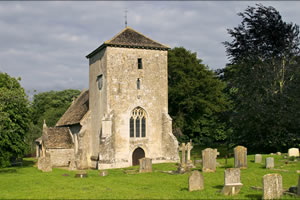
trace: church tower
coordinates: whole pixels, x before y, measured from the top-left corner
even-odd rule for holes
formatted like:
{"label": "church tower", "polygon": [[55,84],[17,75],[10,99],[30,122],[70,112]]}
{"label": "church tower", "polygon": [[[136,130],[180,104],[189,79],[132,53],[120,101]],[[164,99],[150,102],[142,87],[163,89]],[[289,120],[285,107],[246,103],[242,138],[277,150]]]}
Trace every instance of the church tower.
{"label": "church tower", "polygon": [[132,29],[127,27],[110,40],[105,42],[95,50],[86,56],[89,60],[89,97],[90,127],[88,133],[88,144],[87,159],[90,167],[102,169],[122,167],[126,167],[138,164],[138,159],[145,157],[151,158],[153,163],[170,162],[179,162],[178,149],[178,143],[172,132],[172,120],[168,114],[168,85],[167,56],[169,47],[156,42]]}

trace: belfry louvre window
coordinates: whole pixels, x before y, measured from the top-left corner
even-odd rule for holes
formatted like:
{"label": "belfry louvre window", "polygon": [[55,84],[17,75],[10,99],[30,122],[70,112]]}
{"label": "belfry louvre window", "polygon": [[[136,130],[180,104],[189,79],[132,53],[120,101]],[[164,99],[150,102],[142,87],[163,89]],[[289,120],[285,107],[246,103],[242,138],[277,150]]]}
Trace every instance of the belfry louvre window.
{"label": "belfry louvre window", "polygon": [[131,138],[135,137],[137,138],[142,137],[146,137],[146,119],[147,119],[145,110],[139,107],[137,107],[132,111],[130,119],[130,123],[129,128],[130,128],[129,133],[130,131],[130,136]]}
{"label": "belfry louvre window", "polygon": [[143,69],[142,60],[142,58],[138,58],[138,69]]}

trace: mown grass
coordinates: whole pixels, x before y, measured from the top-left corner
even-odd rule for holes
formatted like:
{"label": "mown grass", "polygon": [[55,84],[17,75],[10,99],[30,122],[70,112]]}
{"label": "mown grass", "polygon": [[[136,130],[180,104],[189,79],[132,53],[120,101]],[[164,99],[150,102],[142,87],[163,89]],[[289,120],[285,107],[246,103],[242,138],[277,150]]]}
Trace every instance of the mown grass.
{"label": "mown grass", "polygon": [[[25,159],[23,167],[15,167],[0,169],[0,198],[3,199],[250,199],[262,199],[262,191],[257,191],[250,188],[252,186],[262,187],[262,176],[269,173],[280,173],[283,177],[283,187],[286,189],[293,185],[297,185],[298,177],[296,170],[300,170],[300,162],[290,162],[286,165],[282,156],[274,155],[276,169],[288,171],[279,171],[264,168],[264,161],[260,164],[254,163],[254,155],[248,155],[248,169],[241,170],[241,178],[243,186],[239,194],[235,196],[224,196],[219,193],[223,186],[224,182],[224,169],[228,167],[233,167],[234,159],[229,157],[226,167],[224,158],[217,161],[222,165],[217,168],[216,173],[204,173],[205,189],[201,191],[188,192],[188,178],[189,174],[178,174],[174,175],[162,172],[163,171],[176,170],[177,165],[172,163],[162,164],[153,164],[153,173],[135,174],[125,174],[124,171],[130,169],[138,169],[137,167],[133,167],[125,169],[116,169],[108,170],[109,175],[105,177],[100,177],[98,170],[88,170],[88,178],[74,178],[76,172],[55,168],[52,172],[44,173],[38,170],[34,165],[35,159]],[[281,199],[286,199],[297,198],[285,195]],[[267,157],[271,155],[263,155],[263,160]],[[201,166],[197,164],[197,169],[200,170]]]}

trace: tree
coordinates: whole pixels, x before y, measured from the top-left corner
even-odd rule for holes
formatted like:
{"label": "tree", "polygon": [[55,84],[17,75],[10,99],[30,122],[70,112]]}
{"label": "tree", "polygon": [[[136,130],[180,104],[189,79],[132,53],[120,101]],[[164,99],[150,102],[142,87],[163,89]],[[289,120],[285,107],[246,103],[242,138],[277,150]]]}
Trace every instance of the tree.
{"label": "tree", "polygon": [[270,151],[287,150],[288,146],[299,145],[299,133],[300,123],[294,119],[299,119],[300,115],[299,111],[300,99],[298,88],[299,80],[299,27],[291,23],[284,22],[278,11],[272,7],[267,7],[259,4],[254,7],[249,7],[242,13],[237,14],[242,17],[242,23],[233,29],[229,29],[228,32],[234,40],[230,42],[224,42],[227,54],[231,62],[224,70],[224,78],[228,86],[227,90],[234,104],[234,108],[231,114],[231,124],[234,130],[236,142],[245,145],[251,150],[257,151],[261,150]]}
{"label": "tree", "polygon": [[21,158],[24,154],[26,147],[24,140],[29,127],[30,115],[29,102],[25,93],[19,82],[21,78],[17,79],[11,77],[5,73],[0,73],[0,166],[2,167],[10,165],[10,160],[16,158]]}
{"label": "tree", "polygon": [[200,144],[209,144],[215,141],[223,141],[226,137],[226,124],[221,120],[220,116],[230,105],[227,98],[222,91],[225,85],[221,82],[213,71],[209,70],[207,66],[203,65],[201,60],[197,58],[196,53],[192,53],[182,47],[177,47],[169,51],[168,56],[168,73],[169,95],[169,111],[172,118],[173,118],[174,132],[182,132],[184,136],[182,138],[183,140],[192,139]]}

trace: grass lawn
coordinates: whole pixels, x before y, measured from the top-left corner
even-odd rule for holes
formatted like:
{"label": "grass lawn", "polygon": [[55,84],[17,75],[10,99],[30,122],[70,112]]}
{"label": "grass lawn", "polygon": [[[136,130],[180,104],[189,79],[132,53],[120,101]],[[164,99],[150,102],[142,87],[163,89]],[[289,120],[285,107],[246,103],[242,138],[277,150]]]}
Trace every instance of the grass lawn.
{"label": "grass lawn", "polygon": [[[140,199],[144,198],[149,199],[237,199],[262,199],[262,191],[257,191],[250,188],[252,186],[262,187],[262,176],[269,173],[278,173],[282,175],[284,189],[288,189],[290,186],[298,184],[298,175],[296,170],[300,170],[300,162],[291,162],[285,164],[282,156],[274,155],[275,163],[275,169],[280,169],[280,171],[263,168],[265,158],[271,155],[263,155],[263,162],[260,164],[254,164],[254,155],[248,155],[248,169],[241,170],[241,178],[243,186],[239,194],[235,196],[224,196],[219,193],[223,186],[224,182],[224,169],[228,167],[233,167],[234,159],[230,158],[226,167],[224,158],[217,161],[222,165],[217,168],[216,173],[204,173],[205,190],[199,191],[188,192],[188,180],[189,174],[178,174],[174,175],[165,173],[161,171],[176,170],[177,164],[153,164],[153,173],[135,174],[128,174],[124,173],[124,169],[116,169],[108,170],[109,175],[105,177],[100,177],[97,170],[88,170],[88,178],[74,178],[76,172],[62,169],[54,168],[52,172],[44,173],[38,170],[34,165],[35,159],[25,159],[23,167],[13,167],[0,169],[0,198],[3,199],[121,199]],[[284,195],[281,199],[290,199],[295,197]],[[200,170],[202,166],[198,165],[196,169]],[[138,169],[137,167],[125,168],[127,169]],[[70,176],[62,176],[66,174]]]}

